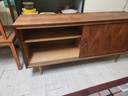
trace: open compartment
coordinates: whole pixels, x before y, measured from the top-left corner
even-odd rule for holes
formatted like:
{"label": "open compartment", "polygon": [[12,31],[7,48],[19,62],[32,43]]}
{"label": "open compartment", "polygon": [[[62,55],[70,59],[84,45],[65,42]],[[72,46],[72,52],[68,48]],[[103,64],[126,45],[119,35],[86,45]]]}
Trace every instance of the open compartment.
{"label": "open compartment", "polygon": [[71,40],[67,40],[51,41],[44,42],[34,43],[30,43],[29,46],[30,46],[29,53],[29,57],[28,59],[29,63],[28,67],[39,66],[42,64],[45,66],[45,65],[49,65],[51,61],[53,65],[55,61],[56,62],[62,62],[64,59],[66,62],[66,58],[68,61],[68,59],[73,58],[78,58],[79,56],[79,47],[80,39],[69,39]]}
{"label": "open compartment", "polygon": [[56,28],[47,28],[33,29],[28,29],[24,30],[24,37],[23,35],[24,39],[24,42],[27,43],[39,42],[50,41],[61,40],[72,39],[77,38],[81,38],[82,34],[82,27],[60,27]]}

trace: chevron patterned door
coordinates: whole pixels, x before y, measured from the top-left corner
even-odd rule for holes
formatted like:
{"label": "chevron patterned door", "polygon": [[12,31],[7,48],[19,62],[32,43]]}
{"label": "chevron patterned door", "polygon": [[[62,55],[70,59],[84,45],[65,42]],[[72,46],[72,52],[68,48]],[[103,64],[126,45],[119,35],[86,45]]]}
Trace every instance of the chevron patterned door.
{"label": "chevron patterned door", "polygon": [[87,57],[101,55],[112,54],[117,53],[124,52],[128,50],[128,23],[111,23],[109,24],[102,24],[90,25],[84,26],[83,30],[81,43],[80,50],[80,57]]}

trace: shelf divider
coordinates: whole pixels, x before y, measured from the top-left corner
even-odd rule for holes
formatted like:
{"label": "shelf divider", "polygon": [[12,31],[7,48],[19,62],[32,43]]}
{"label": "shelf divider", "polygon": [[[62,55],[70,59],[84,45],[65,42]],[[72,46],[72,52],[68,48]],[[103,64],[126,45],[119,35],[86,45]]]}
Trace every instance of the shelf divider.
{"label": "shelf divider", "polygon": [[[77,28],[68,28],[70,29],[64,28],[66,29],[62,28],[64,29],[59,29],[55,28],[55,29],[50,30],[52,29],[47,30],[49,29],[45,30],[41,31],[42,30],[33,30],[35,31],[31,30],[30,31],[31,32],[25,32],[25,33],[24,37],[25,35],[24,41],[25,43],[40,42],[48,41],[63,40],[70,39],[81,38],[82,34],[81,36],[82,33],[77,30],[75,29]],[[26,30],[28,31],[30,30]]]}

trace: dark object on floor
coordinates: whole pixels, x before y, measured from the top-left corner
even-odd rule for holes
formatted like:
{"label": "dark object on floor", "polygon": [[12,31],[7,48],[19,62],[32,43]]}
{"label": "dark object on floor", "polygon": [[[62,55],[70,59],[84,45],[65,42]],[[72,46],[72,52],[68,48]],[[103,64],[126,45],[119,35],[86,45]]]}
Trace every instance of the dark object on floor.
{"label": "dark object on floor", "polygon": [[128,77],[127,77],[120,79],[106,83],[102,84],[92,87],[79,91],[65,95],[66,96],[128,96]]}

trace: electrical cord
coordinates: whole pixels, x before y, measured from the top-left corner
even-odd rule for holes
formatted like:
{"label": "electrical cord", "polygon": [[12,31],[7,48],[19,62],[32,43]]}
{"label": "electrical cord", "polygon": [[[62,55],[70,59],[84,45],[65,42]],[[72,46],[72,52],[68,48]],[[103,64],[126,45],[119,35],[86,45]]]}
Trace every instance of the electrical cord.
{"label": "electrical cord", "polygon": [[7,25],[9,24],[8,19],[8,12],[6,7],[5,5],[5,10],[6,18],[5,16],[6,20],[5,18]]}
{"label": "electrical cord", "polygon": [[126,7],[128,3],[128,0],[127,0],[122,10],[123,12]]}

